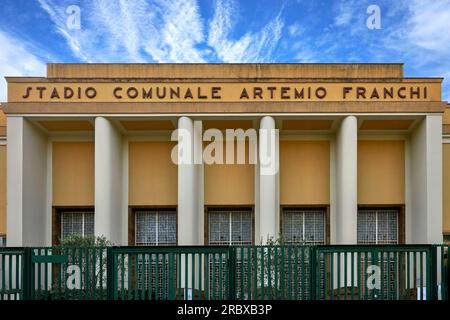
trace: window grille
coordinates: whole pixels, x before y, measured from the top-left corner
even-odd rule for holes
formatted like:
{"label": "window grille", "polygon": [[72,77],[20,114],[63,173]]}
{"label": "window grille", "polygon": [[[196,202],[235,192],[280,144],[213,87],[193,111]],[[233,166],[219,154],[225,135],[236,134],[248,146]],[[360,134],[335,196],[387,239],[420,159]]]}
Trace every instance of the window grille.
{"label": "window grille", "polygon": [[450,241],[450,235],[448,234],[444,234],[443,239],[444,239],[444,243],[449,243]]}
{"label": "window grille", "polygon": [[94,236],[94,211],[65,211],[61,213],[61,241],[72,235],[76,234],[84,236]]}
{"label": "window grille", "polygon": [[283,233],[283,239],[285,243],[292,244],[298,243],[311,244],[325,244],[326,238],[326,216],[324,210],[310,209],[298,209],[288,208],[283,210],[283,223],[282,227]]}
{"label": "window grille", "polygon": [[215,209],[209,211],[209,245],[250,245],[252,242],[252,212],[250,209],[246,210],[226,209]]}
{"label": "window grille", "polygon": [[135,244],[138,246],[173,245],[177,245],[176,214],[175,208],[172,210],[151,210],[135,211]]}
{"label": "window grille", "polygon": [[398,244],[398,210],[376,210],[370,209],[358,210],[357,228],[358,244]]}

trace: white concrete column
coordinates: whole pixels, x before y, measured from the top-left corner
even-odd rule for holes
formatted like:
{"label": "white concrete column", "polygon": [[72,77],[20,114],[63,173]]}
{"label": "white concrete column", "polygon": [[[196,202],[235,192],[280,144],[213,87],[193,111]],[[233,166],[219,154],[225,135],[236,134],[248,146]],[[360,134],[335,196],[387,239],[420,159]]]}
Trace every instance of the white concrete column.
{"label": "white concrete column", "polygon": [[336,168],[335,185],[336,186],[335,195],[335,237],[337,244],[357,244],[357,120],[355,116],[347,116],[342,122],[336,137],[335,151],[336,161],[335,170]]}
{"label": "white concrete column", "polygon": [[48,140],[46,135],[33,124],[22,117],[7,117],[7,124],[7,237],[7,246],[41,246],[50,245],[48,237],[48,215],[52,213],[47,211],[47,182],[47,174]]}
{"label": "white concrete column", "polygon": [[411,183],[409,199],[410,206],[406,208],[406,223],[407,227],[406,238],[407,243],[417,244],[422,243],[433,244],[442,243],[443,239],[442,230],[442,115],[428,115],[418,125],[414,130],[411,136],[409,148],[410,150],[410,171]]}
{"label": "white concrete column", "polygon": [[197,245],[204,245],[204,204],[204,175],[203,152],[203,132],[202,121],[196,120],[194,123],[194,155],[196,175],[197,209],[198,228],[197,231]]}
{"label": "white concrete column", "polygon": [[[198,245],[202,244],[202,238],[199,224],[202,219],[201,214],[203,210],[202,202],[203,196],[199,194],[203,184],[200,181],[202,165],[198,161],[199,152],[201,153],[201,127],[194,128],[194,121],[187,117],[181,117],[178,121],[178,216],[178,245]],[[194,163],[196,159],[198,164]]]}
{"label": "white concrete column", "polygon": [[125,192],[123,178],[123,160],[124,154],[121,134],[111,121],[102,117],[95,118],[95,234],[98,236],[104,236],[118,246],[127,244],[122,242],[122,216],[128,212],[123,212],[123,193]]}
{"label": "white concrete column", "polygon": [[258,207],[259,213],[259,233],[260,239],[256,239],[257,242],[261,240],[262,244],[266,243],[269,238],[277,239],[278,235],[277,230],[278,225],[277,220],[279,216],[279,195],[278,191],[279,151],[279,137],[277,132],[274,118],[268,116],[261,118],[259,137],[259,158],[258,164],[259,186],[259,194],[255,199],[260,201]]}

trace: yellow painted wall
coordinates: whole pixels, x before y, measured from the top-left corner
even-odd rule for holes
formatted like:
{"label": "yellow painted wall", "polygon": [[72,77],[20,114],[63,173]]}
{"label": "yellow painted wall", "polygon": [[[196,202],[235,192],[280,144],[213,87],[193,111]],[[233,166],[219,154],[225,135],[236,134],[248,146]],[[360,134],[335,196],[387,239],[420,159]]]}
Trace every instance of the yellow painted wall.
{"label": "yellow painted wall", "polygon": [[443,124],[446,125],[450,125],[450,103],[445,110],[443,116]]}
{"label": "yellow painted wall", "polygon": [[450,144],[443,144],[443,203],[443,229],[444,233],[450,233]]}
{"label": "yellow painted wall", "polygon": [[329,141],[280,141],[280,205],[300,205],[329,204],[330,200],[330,146]]}
{"label": "yellow painted wall", "polygon": [[175,146],[175,142],[157,141],[159,142],[149,142],[129,142],[129,205],[177,205],[177,180],[177,167],[171,160],[171,150]]}
{"label": "yellow painted wall", "polygon": [[6,122],[7,122],[5,113],[3,111],[0,105],[0,136],[6,136]]}
{"label": "yellow painted wall", "polygon": [[53,205],[58,206],[73,206],[77,205],[84,206],[94,206],[94,182],[95,178],[94,173],[94,142],[53,142],[53,153],[52,157],[53,173]]}
{"label": "yellow painted wall", "polygon": [[0,146],[0,235],[5,235],[6,233],[6,147],[7,146],[4,145]]}
{"label": "yellow painted wall", "polygon": [[[245,149],[246,159],[245,164],[204,164],[204,199],[205,205],[253,205],[255,201],[254,187],[254,174],[255,168],[253,164],[249,164],[248,157],[248,142]],[[223,149],[224,163],[226,158],[226,147],[224,143]],[[235,149],[234,154],[236,160],[237,158],[237,148],[235,143]],[[205,143],[206,147],[209,143]]]}
{"label": "yellow painted wall", "polygon": [[374,205],[389,204],[404,204],[405,200],[405,151],[404,141],[367,141],[358,141],[358,204],[370,204]]}
{"label": "yellow painted wall", "polygon": [[403,65],[399,64],[271,64],[193,64],[173,63],[171,64],[47,64],[47,77],[52,78],[146,78],[177,78],[194,78],[199,79],[218,78],[222,79],[227,78],[321,78],[403,78]]}

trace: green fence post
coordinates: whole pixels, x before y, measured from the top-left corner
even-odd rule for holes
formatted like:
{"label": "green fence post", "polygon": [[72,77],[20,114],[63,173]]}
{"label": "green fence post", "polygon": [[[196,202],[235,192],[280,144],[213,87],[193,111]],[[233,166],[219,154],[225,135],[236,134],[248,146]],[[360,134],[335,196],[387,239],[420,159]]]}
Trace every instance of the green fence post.
{"label": "green fence post", "polygon": [[438,267],[437,258],[437,246],[433,245],[432,245],[430,249],[431,254],[430,255],[430,260],[429,267],[431,268],[430,273],[431,273],[430,282],[430,299],[433,300],[438,300],[437,283],[437,271]]}
{"label": "green fence post", "polygon": [[319,273],[319,268],[316,259],[316,246],[310,246],[309,248],[310,252],[309,259],[310,259],[309,263],[310,267],[310,274],[311,278],[309,283],[310,289],[310,300],[317,300],[316,294],[318,291],[316,287],[316,280],[317,276]]}
{"label": "green fence post", "polygon": [[23,299],[26,300],[31,300],[32,294],[31,296],[32,289],[33,291],[32,272],[32,248],[24,248],[23,265],[23,280],[22,284],[23,290]]}
{"label": "green fence post", "polygon": [[116,272],[114,264],[114,252],[112,247],[108,247],[107,250],[107,299],[109,300],[113,300],[114,298],[114,293],[115,289],[116,289],[114,285],[115,281],[114,282]]}
{"label": "green fence post", "polygon": [[[450,252],[450,245],[447,245],[447,253],[445,255],[445,248],[444,247],[442,258],[442,267],[445,271],[445,280],[443,281],[445,290],[445,296],[446,300],[450,300]],[[445,257],[444,259],[444,253]]]}
{"label": "green fence post", "polygon": [[[175,300],[175,292],[176,280],[174,276],[175,265],[174,264],[174,253],[169,253],[168,262],[168,299],[171,300]],[[199,295],[201,295],[200,288],[199,289]],[[201,263],[198,268],[201,269]]]}
{"label": "green fence post", "polygon": [[[442,267],[444,270],[444,281],[442,281],[444,285],[443,286],[444,288],[440,290],[445,290],[445,298],[446,300],[450,300],[450,253],[450,247],[448,244],[446,254],[445,252],[445,248],[444,246],[442,257]],[[444,254],[445,255],[445,259],[444,256]]]}
{"label": "green fence post", "polygon": [[229,274],[228,281],[229,279],[228,288],[228,299],[233,300],[237,299],[236,298],[236,249],[232,246],[230,246],[229,248],[228,255],[228,259],[229,263],[228,270]]}

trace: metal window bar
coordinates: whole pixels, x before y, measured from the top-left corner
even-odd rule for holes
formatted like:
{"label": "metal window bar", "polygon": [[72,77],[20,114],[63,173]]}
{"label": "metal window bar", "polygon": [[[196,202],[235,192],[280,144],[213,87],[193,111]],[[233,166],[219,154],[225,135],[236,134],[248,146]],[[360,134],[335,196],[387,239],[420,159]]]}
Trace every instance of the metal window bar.
{"label": "metal window bar", "polygon": [[357,229],[357,240],[358,244],[398,244],[398,210],[380,210],[364,209],[362,210],[358,210]]}
{"label": "metal window bar", "polygon": [[78,234],[84,236],[90,236],[94,235],[94,211],[62,211],[61,214],[61,241],[70,236],[74,234]]}
{"label": "metal window bar", "polygon": [[308,209],[284,208],[283,211],[283,224],[282,228],[283,232],[283,241],[287,244],[325,244],[326,234],[326,215],[324,210]]}
{"label": "metal window bar", "polygon": [[0,236],[0,248],[2,248],[6,247],[6,240],[7,240],[6,236]]}

